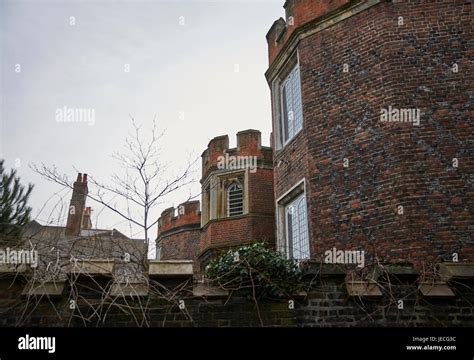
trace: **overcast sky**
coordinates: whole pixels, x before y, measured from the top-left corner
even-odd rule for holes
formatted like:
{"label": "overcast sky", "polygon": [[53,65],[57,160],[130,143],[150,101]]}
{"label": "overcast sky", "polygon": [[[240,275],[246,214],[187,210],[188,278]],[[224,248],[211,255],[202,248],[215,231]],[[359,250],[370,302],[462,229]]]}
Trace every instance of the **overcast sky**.
{"label": "overcast sky", "polygon": [[[228,133],[231,146],[236,146],[235,133],[250,128],[262,130],[262,143],[268,146],[271,129],[270,93],[264,77],[268,62],[265,36],[273,21],[284,15],[283,0],[247,1],[0,1],[1,51],[1,128],[0,157],[5,159],[8,168],[16,166],[23,182],[33,182],[35,186],[30,203],[33,208],[33,217],[43,223],[66,221],[54,206],[61,197],[53,196],[41,212],[43,206],[61,187],[43,180],[29,168],[29,164],[56,165],[61,172],[75,178],[74,167],[104,181],[113,173],[122,171],[111,158],[112,153],[120,149],[127,133],[131,130],[129,114],[146,127],[156,114],[159,129],[167,129],[162,145],[164,161],[170,161],[176,169],[184,165],[189,153],[199,156],[213,137]],[[89,200],[94,210],[93,221],[100,228],[116,228],[130,236],[128,224]],[[94,110],[94,122],[58,122],[57,111],[65,107],[73,109]],[[155,210],[151,217],[156,218],[165,207],[178,205],[190,191],[199,192],[198,182],[193,188],[177,194]],[[67,207],[71,191],[61,191]]]}

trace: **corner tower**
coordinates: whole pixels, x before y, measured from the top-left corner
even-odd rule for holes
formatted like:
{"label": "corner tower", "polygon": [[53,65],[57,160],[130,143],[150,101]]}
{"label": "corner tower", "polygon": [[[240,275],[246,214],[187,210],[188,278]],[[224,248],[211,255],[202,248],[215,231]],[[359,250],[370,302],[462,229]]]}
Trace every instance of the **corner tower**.
{"label": "corner tower", "polygon": [[197,260],[198,249],[200,234],[200,228],[201,218],[200,205],[199,201],[189,201],[179,205],[176,209],[172,207],[163,211],[158,221],[158,232],[156,241],[157,259],[162,260]]}
{"label": "corner tower", "polygon": [[201,219],[202,231],[199,247],[199,258],[201,266],[205,266],[213,254],[227,249],[257,241],[263,241],[274,242],[274,217],[272,149],[261,145],[261,132],[256,130],[247,130],[237,133],[237,148],[229,148],[229,141],[228,136],[219,136],[210,141],[208,147],[202,154],[202,215]]}
{"label": "corner tower", "polygon": [[469,75],[474,72],[473,63],[469,59],[473,56],[472,3],[459,1],[418,2],[371,0],[287,0],[284,5],[286,16],[275,21],[267,34],[269,65],[266,76],[272,95],[275,195],[277,211],[278,247],[290,256],[301,259],[324,259],[324,252],[333,248],[365,251],[367,260],[414,262],[421,270],[437,262],[452,261],[456,255],[459,262],[474,261],[469,221],[474,217],[472,203],[473,193],[469,178],[474,169],[474,157],[470,153],[473,128],[472,115],[472,82]]}

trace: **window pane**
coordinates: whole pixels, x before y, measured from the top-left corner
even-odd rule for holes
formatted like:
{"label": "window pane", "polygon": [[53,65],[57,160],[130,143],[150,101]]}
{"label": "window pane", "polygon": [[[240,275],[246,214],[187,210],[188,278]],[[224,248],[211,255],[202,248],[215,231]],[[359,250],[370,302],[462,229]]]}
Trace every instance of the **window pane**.
{"label": "window pane", "polygon": [[243,194],[242,187],[238,184],[233,184],[228,187],[227,193],[227,208],[228,216],[235,216],[243,214]]}
{"label": "window pane", "polygon": [[286,207],[286,221],[287,235],[288,253],[291,258],[300,259],[304,259],[309,258],[310,254],[309,249],[309,243],[307,231],[307,215],[305,198],[304,193]]}
{"label": "window pane", "polygon": [[290,257],[293,252],[293,245],[292,247],[293,241],[293,225],[292,227],[293,221],[293,209],[290,205],[287,209],[286,216],[287,237],[287,250],[290,255]]}
{"label": "window pane", "polygon": [[294,68],[283,82],[280,89],[281,93],[282,109],[282,125],[284,142],[290,140],[302,127],[302,111],[301,98],[300,77],[298,65]]}
{"label": "window pane", "polygon": [[300,79],[300,75],[298,67],[293,70],[292,83],[292,95],[293,93],[292,102],[293,100],[292,107],[294,119],[293,123],[294,125],[294,134],[301,129],[302,125],[302,115],[301,96]]}
{"label": "window pane", "polygon": [[295,253],[295,257],[299,259],[309,258],[309,244],[307,230],[307,219],[305,198],[303,195],[297,202],[297,208],[299,227],[298,245],[294,247],[298,248],[297,249],[297,253]]}
{"label": "window pane", "polygon": [[288,118],[287,113],[288,115],[287,99],[286,90],[287,92],[286,86],[283,86],[282,89],[282,102],[283,106],[282,113],[284,135],[284,139],[285,141],[288,140],[289,136],[288,135]]}

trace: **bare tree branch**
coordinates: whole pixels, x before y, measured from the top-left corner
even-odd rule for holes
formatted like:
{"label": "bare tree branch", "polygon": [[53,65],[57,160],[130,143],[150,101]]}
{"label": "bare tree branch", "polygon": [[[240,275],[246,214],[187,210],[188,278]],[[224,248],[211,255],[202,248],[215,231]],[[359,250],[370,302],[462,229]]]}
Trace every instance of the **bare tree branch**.
{"label": "bare tree branch", "polygon": [[[93,176],[89,176],[89,182],[93,185],[94,191],[90,191],[87,195],[90,199],[100,204],[134,225],[139,227],[143,231],[146,241],[149,242],[148,231],[157,224],[158,220],[150,221],[150,214],[155,207],[161,204],[166,196],[194,182],[193,176],[193,169],[199,159],[189,159],[183,168],[175,176],[167,176],[168,165],[161,163],[159,143],[165,132],[157,133],[156,117],[154,118],[151,132],[147,133],[149,140],[144,136],[142,126],[137,124],[134,118],[130,116],[133,130],[131,135],[126,138],[123,145],[123,151],[113,153],[112,157],[123,171],[119,173],[113,173],[108,183],[97,180]],[[67,188],[73,189],[73,181],[59,171],[55,165],[48,167],[43,162],[41,166],[29,165],[33,170],[44,178]],[[116,197],[118,201],[113,202]]]}

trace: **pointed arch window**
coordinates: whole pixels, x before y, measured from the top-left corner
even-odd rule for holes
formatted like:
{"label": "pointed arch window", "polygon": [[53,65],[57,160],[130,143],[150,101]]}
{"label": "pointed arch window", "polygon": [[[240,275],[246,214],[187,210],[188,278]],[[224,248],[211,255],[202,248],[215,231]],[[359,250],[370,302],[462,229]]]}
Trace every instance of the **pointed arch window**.
{"label": "pointed arch window", "polygon": [[242,186],[238,183],[233,182],[227,189],[227,216],[234,216],[243,215],[243,191]]}

